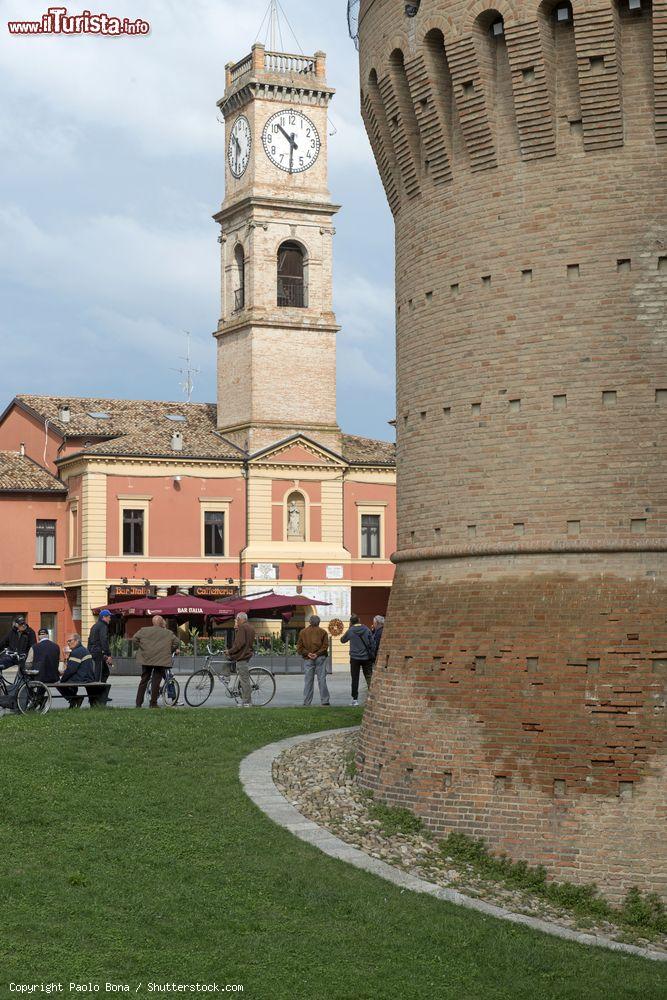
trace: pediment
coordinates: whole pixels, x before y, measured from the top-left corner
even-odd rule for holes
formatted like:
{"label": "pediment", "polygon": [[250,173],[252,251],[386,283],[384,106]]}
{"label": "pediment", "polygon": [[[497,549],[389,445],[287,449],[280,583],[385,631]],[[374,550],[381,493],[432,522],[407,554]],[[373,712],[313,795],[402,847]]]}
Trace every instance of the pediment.
{"label": "pediment", "polygon": [[286,466],[320,466],[324,465],[337,467],[345,465],[344,459],[303,435],[297,435],[289,439],[275,444],[257,453],[250,458],[251,463],[265,463]]}

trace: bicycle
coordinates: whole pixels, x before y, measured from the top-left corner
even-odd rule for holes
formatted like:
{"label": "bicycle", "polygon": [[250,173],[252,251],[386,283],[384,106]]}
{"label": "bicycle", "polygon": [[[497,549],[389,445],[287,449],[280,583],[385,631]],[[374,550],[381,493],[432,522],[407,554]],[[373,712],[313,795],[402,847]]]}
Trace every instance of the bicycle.
{"label": "bicycle", "polygon": [[[159,689],[158,698],[162,700],[164,707],[175,707],[178,705],[180,696],[180,685],[173,672],[173,668],[168,668],[165,672],[165,675]],[[174,656],[172,656],[172,667],[174,663]]]}
{"label": "bicycle", "polygon": [[[204,667],[190,675],[185,685],[184,694],[185,700],[190,707],[201,707],[211,695],[216,677],[222,683],[228,697],[233,699],[237,704],[242,700],[239,675],[235,671],[236,664],[213,653],[210,647],[207,647],[208,656]],[[261,707],[269,704],[275,695],[276,687],[275,677],[271,671],[263,667],[253,667],[249,669],[251,689],[251,705]],[[229,677],[223,671],[225,667],[229,668]]]}
{"label": "bicycle", "polygon": [[[25,714],[32,712],[39,714],[45,714],[49,711],[52,701],[51,693],[45,684],[33,678],[38,674],[38,670],[28,670],[25,666],[25,657],[6,649],[0,654],[0,658],[11,658],[13,662],[6,664],[0,664],[0,708]],[[13,682],[9,683],[4,677],[2,672],[9,667],[17,664],[17,673]]]}

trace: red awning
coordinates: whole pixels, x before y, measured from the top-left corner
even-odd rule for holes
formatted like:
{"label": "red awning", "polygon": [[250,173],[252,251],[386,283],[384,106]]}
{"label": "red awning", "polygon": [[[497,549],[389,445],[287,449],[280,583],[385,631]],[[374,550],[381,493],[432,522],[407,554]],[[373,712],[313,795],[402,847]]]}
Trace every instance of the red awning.
{"label": "red awning", "polygon": [[260,595],[254,598],[250,596],[243,598],[235,598],[221,602],[218,606],[220,611],[217,617],[225,617],[228,610],[236,614],[244,611],[249,615],[267,611],[285,611],[302,606],[330,606],[330,602],[321,601],[305,595],[291,595],[279,594],[272,591],[270,593]]}
{"label": "red awning", "polygon": [[234,616],[234,609],[229,609],[220,603],[188,595],[174,594],[169,596],[156,598],[142,598],[103,606],[93,609],[96,614],[105,607],[109,609],[112,614],[120,614],[128,616],[145,616],[160,615],[172,617],[197,615],[214,616],[218,618],[228,618]]}

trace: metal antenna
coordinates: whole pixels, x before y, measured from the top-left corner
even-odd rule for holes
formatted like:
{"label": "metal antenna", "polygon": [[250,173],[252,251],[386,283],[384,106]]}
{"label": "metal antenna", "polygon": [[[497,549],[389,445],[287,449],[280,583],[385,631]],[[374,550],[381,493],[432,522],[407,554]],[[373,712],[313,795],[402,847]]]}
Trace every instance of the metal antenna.
{"label": "metal antenna", "polygon": [[179,359],[186,362],[186,367],[177,369],[171,369],[181,375],[183,380],[179,384],[186,397],[186,402],[190,404],[194,390],[194,376],[200,374],[202,370],[192,367],[191,360],[190,340],[191,334],[185,330],[186,340],[186,356]]}

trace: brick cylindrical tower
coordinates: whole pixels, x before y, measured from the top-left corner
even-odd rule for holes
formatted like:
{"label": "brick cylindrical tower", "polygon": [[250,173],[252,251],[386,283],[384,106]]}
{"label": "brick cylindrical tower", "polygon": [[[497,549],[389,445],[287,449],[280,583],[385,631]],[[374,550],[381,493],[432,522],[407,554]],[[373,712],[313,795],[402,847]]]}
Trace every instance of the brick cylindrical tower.
{"label": "brick cylindrical tower", "polygon": [[436,832],[460,831],[575,882],[595,881],[614,900],[634,885],[667,896],[667,786],[665,687],[667,683],[667,497],[665,458],[667,294],[667,0],[564,2],[427,0],[409,6],[394,0],[361,0],[359,32],[363,115],[396,226],[399,522],[397,573],[359,753],[363,783],[385,801],[414,808]]}

